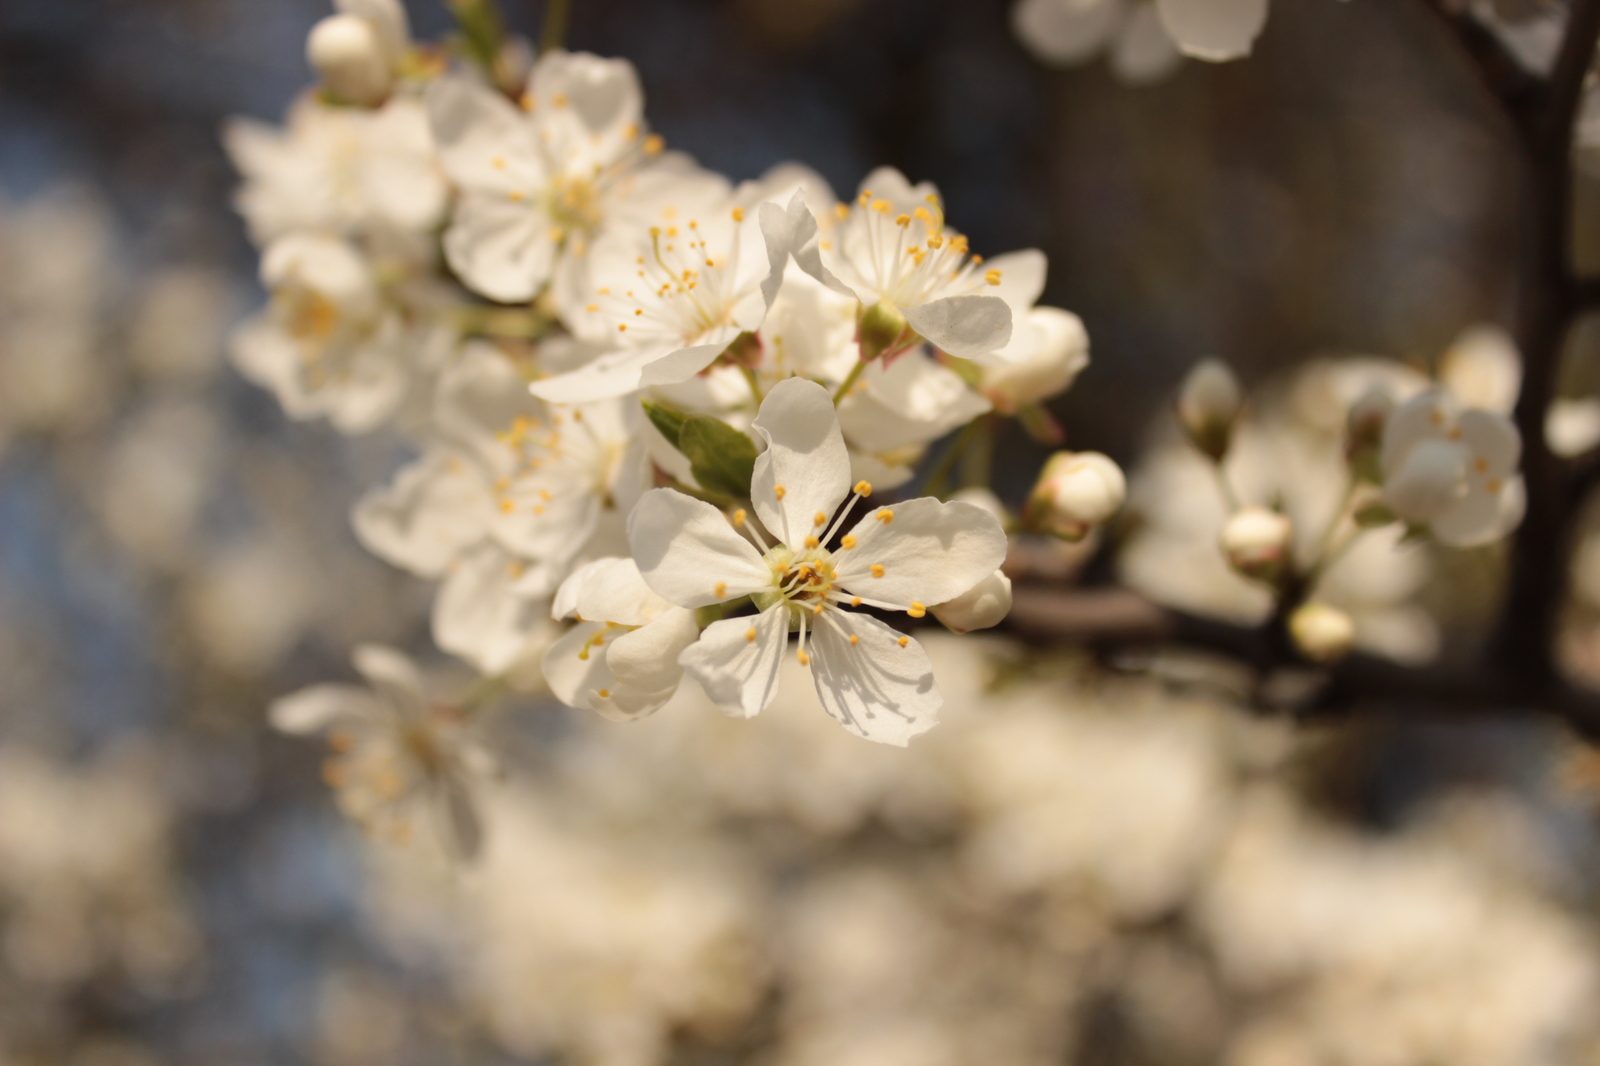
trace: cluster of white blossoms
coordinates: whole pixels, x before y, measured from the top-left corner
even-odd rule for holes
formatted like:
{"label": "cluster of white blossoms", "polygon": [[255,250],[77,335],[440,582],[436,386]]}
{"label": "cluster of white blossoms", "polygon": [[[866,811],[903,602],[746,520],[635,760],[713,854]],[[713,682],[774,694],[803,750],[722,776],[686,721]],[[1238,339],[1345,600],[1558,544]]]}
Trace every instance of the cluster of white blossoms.
{"label": "cluster of white blossoms", "polygon": [[[1087,336],[1075,315],[1036,304],[1045,284],[1046,258],[1033,249],[984,260],[948,222],[937,190],[881,168],[843,203],[814,172],[789,164],[737,186],[649,134],[638,77],[629,62],[552,50],[507,79],[526,46],[504,41],[490,64],[412,41],[398,0],[338,0],[339,11],[313,29],[307,52],[321,83],[296,101],[282,128],[241,119],[226,130],[227,145],[245,180],[236,202],[261,248],[261,279],[271,303],[236,332],[232,354],[244,375],[274,391],[291,418],[324,418],[346,435],[391,426],[415,443],[415,458],[355,505],[354,529],[375,555],[439,585],[431,622],[436,642],[500,683],[525,688],[543,679],[562,701],[622,720],[656,711],[689,676],[731,715],[753,717],[772,700],[781,657],[810,665],[824,709],[859,737],[899,745],[934,725],[941,700],[929,659],[913,635],[885,620],[936,618],[959,632],[996,625],[1010,608],[1006,531],[993,509],[946,499],[949,470],[1008,416],[1045,441],[1060,437],[1042,403],[1068,387],[1087,362]],[[279,724],[304,731],[339,717],[398,726],[337,731],[341,745],[387,735],[383,757],[345,758],[333,772],[364,817],[448,779],[461,754],[419,713],[377,715],[351,692],[311,692],[278,707]],[[1120,472],[1114,501],[1064,532],[1080,538],[1120,503]],[[920,484],[916,470],[931,446],[960,429]],[[355,795],[348,779],[382,763]],[[381,691],[374,669],[370,649],[357,663]]]}
{"label": "cluster of white blossoms", "polygon": [[1104,52],[1117,79],[1135,85],[1155,83],[1173,74],[1185,56],[1215,62],[1234,60],[1249,54],[1268,17],[1268,0],[1017,0],[1010,17],[1016,37],[1041,61],[1056,66],[1077,66]]}

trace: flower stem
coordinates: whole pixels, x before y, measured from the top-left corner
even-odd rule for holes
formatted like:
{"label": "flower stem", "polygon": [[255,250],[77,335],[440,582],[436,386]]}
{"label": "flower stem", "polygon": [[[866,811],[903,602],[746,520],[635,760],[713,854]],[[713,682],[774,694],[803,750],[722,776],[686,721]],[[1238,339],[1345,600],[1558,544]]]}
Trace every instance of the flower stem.
{"label": "flower stem", "polygon": [[1338,530],[1343,524],[1355,495],[1357,484],[1356,478],[1352,474],[1347,478],[1345,487],[1335,511],[1329,520],[1327,525],[1318,539],[1309,562],[1310,571],[1315,574],[1323,558],[1327,557],[1330,547]]}
{"label": "flower stem", "polygon": [[[751,391],[754,403],[759,407],[764,398],[758,377],[753,368],[741,364],[740,369],[748,384]],[[838,403],[837,396],[833,402]]]}
{"label": "flower stem", "polygon": [[570,18],[570,0],[547,0],[543,30],[539,42],[538,52],[542,56],[552,51],[562,49]]}
{"label": "flower stem", "polygon": [[1213,460],[1212,464],[1224,502],[1230,515],[1240,509],[1239,500],[1227,476],[1223,463],[1219,460]]}
{"label": "flower stem", "polygon": [[855,385],[867,366],[868,362],[858,360],[850,372],[833,395],[833,403],[836,408]]}

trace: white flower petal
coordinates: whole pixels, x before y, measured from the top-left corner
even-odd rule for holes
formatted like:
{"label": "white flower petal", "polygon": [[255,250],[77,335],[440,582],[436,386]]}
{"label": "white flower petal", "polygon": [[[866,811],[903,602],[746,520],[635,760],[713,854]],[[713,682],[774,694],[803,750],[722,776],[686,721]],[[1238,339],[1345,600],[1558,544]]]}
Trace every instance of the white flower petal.
{"label": "white flower petal", "polygon": [[382,715],[372,692],[355,686],[336,684],[319,684],[298,691],[275,700],[268,711],[269,721],[275,729],[288,734],[310,734],[342,722],[371,722]]}
{"label": "white flower petal", "polygon": [[736,531],[724,514],[711,505],[670,489],[658,489],[645,493],[630,514],[627,526],[629,546],[645,582],[658,594],[680,607],[695,608],[736,598],[772,586],[773,574],[751,543]]}
{"label": "white flower petal", "polygon": [[1448,395],[1440,390],[1434,389],[1415,395],[1391,413],[1385,425],[1380,457],[1380,465],[1386,479],[1394,474],[1412,449],[1426,439],[1441,437],[1443,430],[1455,417],[1455,408]]}
{"label": "white flower petal", "polygon": [[452,561],[466,548],[484,539],[493,515],[493,502],[485,478],[461,458],[437,449],[401,470],[390,485],[368,491],[357,503],[352,514],[352,524],[361,543],[380,558],[419,576],[434,578],[442,576]]}
{"label": "white flower petal", "polygon": [[606,662],[620,684],[643,693],[656,693],[675,690],[683,674],[678,657],[701,635],[692,610],[670,607],[658,617],[639,628],[617,638],[606,646]]}
{"label": "white flower petal", "polygon": [[986,287],[984,294],[1002,299],[1011,308],[1014,318],[1026,313],[1038,300],[1044,289],[1048,263],[1044,253],[1036,249],[1027,249],[997,256],[985,261],[983,267],[985,272],[998,272],[999,284]]}
{"label": "white flower petal", "polygon": [[467,287],[495,301],[514,303],[530,301],[549,279],[558,249],[549,220],[526,205],[492,194],[466,193],[458,203],[452,224],[444,236],[444,248],[449,266]]}
{"label": "white flower petal", "polygon": [[[439,587],[432,611],[432,632],[437,645],[471,663],[487,675],[503,674],[533,654],[547,637],[553,625],[549,618],[549,600],[521,590],[516,571],[525,564],[494,544],[485,544],[465,555]],[[538,576],[535,586],[545,584],[553,588],[562,575],[531,567],[520,577]]]}
{"label": "white flower petal", "polygon": [[1445,511],[1429,523],[1430,533],[1442,544],[1454,547],[1470,547],[1491,542],[1505,532],[1501,521],[1503,489],[1491,493],[1479,479],[1470,479],[1466,492]]}
{"label": "white flower petal", "polygon": [[769,705],[777,690],[779,665],[788,638],[788,609],[781,604],[753,616],[727,619],[713,623],[702,632],[699,639],[681,654],[679,662],[724,712],[734,717],[753,718]]}
{"label": "white flower petal", "polygon": [[1248,55],[1256,38],[1264,27],[1268,8],[1267,0],[1156,0],[1157,9],[1168,32],[1185,55],[1211,61],[1226,61]]}
{"label": "white flower petal", "polygon": [[982,295],[949,296],[905,311],[905,317],[915,331],[944,352],[957,357],[980,360],[1002,349],[1009,343],[1012,331],[1011,308],[999,297]]}
{"label": "white flower petal", "polygon": [[[999,568],[1008,548],[1005,533],[993,515],[976,505],[960,501],[944,503],[929,496],[869,510],[851,532],[855,546],[835,553],[838,582],[853,593],[907,609],[914,601],[929,606],[954,599]],[[873,576],[873,565],[882,566],[881,576]]]}
{"label": "white flower petal", "polygon": [[648,347],[611,352],[586,365],[565,373],[531,383],[528,388],[534,395],[553,403],[586,403],[623,396],[642,387],[642,375],[651,364],[673,354],[675,350],[667,344]]}
{"label": "white flower petal", "polygon": [[611,558],[596,559],[573,573],[558,591],[553,611],[558,618],[573,614],[587,621],[611,622],[631,626],[643,625],[674,608],[644,582],[637,565],[631,558]]}
{"label": "white flower petal", "polygon": [[576,708],[589,708],[591,693],[614,686],[615,679],[606,663],[604,655],[595,651],[591,639],[607,629],[603,622],[589,621],[580,623],[569,630],[549,647],[542,658],[542,673],[553,695],[563,703]]}
{"label": "white flower petal", "polygon": [[1111,38],[1122,21],[1123,3],[1118,0],[1021,0],[1012,8],[1011,21],[1016,36],[1037,58],[1046,63],[1068,66],[1084,62],[1099,52]]}
{"label": "white flower petal", "polygon": [[919,350],[900,355],[886,368],[880,360],[869,366],[861,379],[866,389],[853,391],[838,407],[839,423],[850,445],[872,452],[892,452],[910,445],[926,444],[990,411],[991,402],[971,390],[961,376],[924,355]]}
{"label": "white flower petal", "polygon": [[808,535],[822,532],[816,528],[815,516],[821,514],[830,518],[849,491],[850,462],[829,392],[820,384],[792,377],[776,384],[766,397],[752,426],[768,444],[767,450],[757,457],[751,487],[753,505],[764,526],[790,547],[799,547]]}
{"label": "white flower petal", "polygon": [[868,615],[831,609],[814,631],[812,665],[818,694],[828,714],[857,736],[879,743],[901,746],[937,725],[942,700],[928,656],[920,644]]}
{"label": "white flower petal", "polygon": [[742,331],[738,324],[730,324],[709,331],[700,338],[700,343],[674,350],[642,367],[639,376],[639,388],[676,384],[690,379],[712,363]]}
{"label": "white flower petal", "polygon": [[471,449],[492,465],[506,449],[495,436],[510,428],[518,417],[533,419],[541,414],[541,405],[528,393],[525,381],[515,365],[496,347],[486,342],[473,342],[464,346],[457,361],[440,375],[436,388],[433,409],[435,423],[444,434]]}
{"label": "white flower petal", "polygon": [[[1516,426],[1508,418],[1488,410],[1472,409],[1462,413],[1457,423],[1463,441],[1473,453],[1474,472],[1492,479],[1506,479],[1516,471],[1520,459],[1521,439]],[[1485,465],[1481,468],[1477,467],[1477,460],[1482,460]]]}
{"label": "white flower petal", "polygon": [[504,96],[486,87],[459,76],[436,79],[427,89],[426,104],[440,164],[452,181],[468,193],[490,193],[504,200],[512,193],[541,188],[546,181],[532,133],[524,116]]}
{"label": "white flower petal", "polygon": [[419,718],[425,709],[426,700],[420,676],[415,665],[409,657],[391,647],[375,644],[361,644],[356,647],[352,655],[354,665],[376,692],[388,705],[407,718]]}

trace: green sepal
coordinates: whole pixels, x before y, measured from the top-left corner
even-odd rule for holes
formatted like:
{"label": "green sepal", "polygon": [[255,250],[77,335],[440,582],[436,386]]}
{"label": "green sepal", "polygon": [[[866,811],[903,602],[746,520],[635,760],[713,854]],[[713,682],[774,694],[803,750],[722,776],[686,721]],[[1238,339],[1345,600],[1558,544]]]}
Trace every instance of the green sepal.
{"label": "green sepal", "polygon": [[755,445],[747,435],[716,418],[704,415],[691,417],[682,423],[678,437],[677,447],[690,462],[692,475],[702,488],[737,498],[748,497],[757,453]]}
{"label": "green sepal", "polygon": [[648,399],[641,399],[641,405],[652,424],[673,447],[681,451],[680,438],[683,427],[690,417],[679,411]]}
{"label": "green sepal", "polygon": [[1353,517],[1357,525],[1364,529],[1381,527],[1392,523],[1398,520],[1398,515],[1387,505],[1381,502],[1375,502],[1358,509]]}

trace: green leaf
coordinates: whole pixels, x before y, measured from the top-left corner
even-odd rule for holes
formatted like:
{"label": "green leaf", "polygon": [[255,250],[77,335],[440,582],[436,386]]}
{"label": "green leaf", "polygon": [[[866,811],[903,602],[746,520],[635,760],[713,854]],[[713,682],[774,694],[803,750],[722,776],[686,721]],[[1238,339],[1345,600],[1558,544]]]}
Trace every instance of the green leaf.
{"label": "green leaf", "polygon": [[707,416],[693,416],[684,421],[679,432],[677,447],[690,460],[693,477],[704,489],[738,498],[748,498],[757,453],[755,445],[747,435],[716,418]]}
{"label": "green leaf", "polygon": [[648,399],[642,399],[641,404],[651,422],[673,447],[681,451],[680,436],[682,429],[688,418],[685,414]]}

